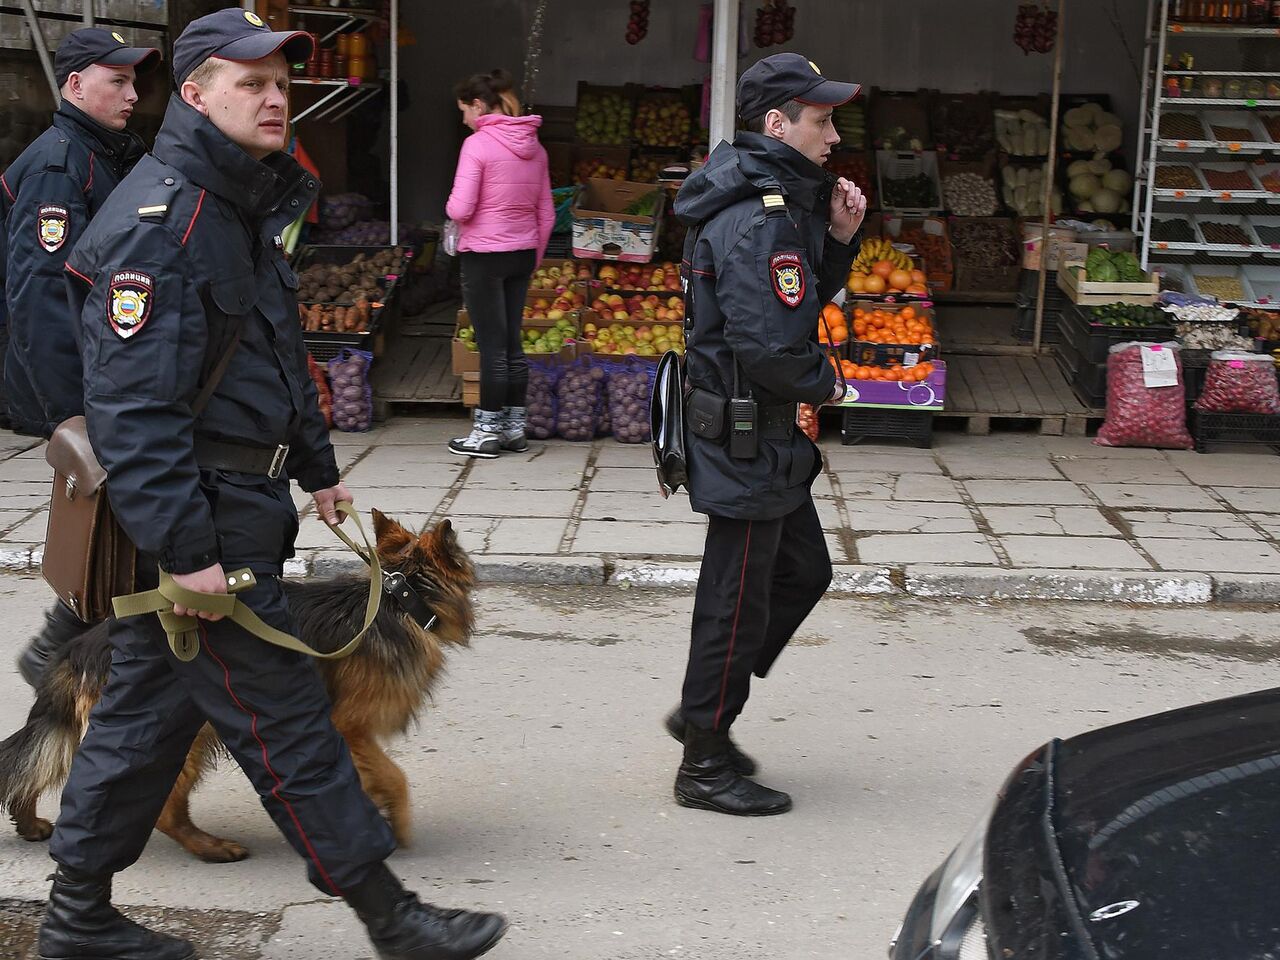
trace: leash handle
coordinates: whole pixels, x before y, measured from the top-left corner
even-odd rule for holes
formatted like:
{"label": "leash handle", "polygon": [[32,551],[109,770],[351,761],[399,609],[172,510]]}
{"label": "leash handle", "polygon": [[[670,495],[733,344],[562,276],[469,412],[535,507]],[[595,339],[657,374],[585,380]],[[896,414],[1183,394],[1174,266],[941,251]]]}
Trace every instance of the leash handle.
{"label": "leash handle", "polygon": [[372,625],[380,609],[382,589],[382,570],[376,551],[370,543],[357,512],[349,502],[341,501],[335,505],[339,512],[352,518],[364,543],[367,555],[343,532],[335,526],[330,527],[340,539],[370,565],[370,590],[362,627],[353,639],[337,650],[327,653],[317,651],[296,637],[269,625],[235,595],[256,585],[256,578],[248,568],[227,574],[228,590],[227,594],[213,594],[190,590],[177,585],[168,572],[160,571],[160,586],[154,590],[113,598],[113,611],[119,619],[150,613],[157,613],[175,657],[185,662],[193,659],[199,652],[198,617],[174,615],[173,606],[178,605],[220,615],[231,620],[261,640],[317,659],[336,660],[348,656],[356,650]]}

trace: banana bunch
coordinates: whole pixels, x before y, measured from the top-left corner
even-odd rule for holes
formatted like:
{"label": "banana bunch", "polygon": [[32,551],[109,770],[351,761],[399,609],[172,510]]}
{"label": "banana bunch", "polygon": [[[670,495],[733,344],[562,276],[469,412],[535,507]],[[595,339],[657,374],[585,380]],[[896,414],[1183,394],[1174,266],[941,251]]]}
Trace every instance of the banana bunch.
{"label": "banana bunch", "polygon": [[912,266],[911,259],[904,253],[894,248],[891,241],[886,238],[867,238],[863,242],[859,253],[852,266],[851,272],[860,273],[869,273],[874,264],[882,260],[889,260],[896,269],[911,270]]}

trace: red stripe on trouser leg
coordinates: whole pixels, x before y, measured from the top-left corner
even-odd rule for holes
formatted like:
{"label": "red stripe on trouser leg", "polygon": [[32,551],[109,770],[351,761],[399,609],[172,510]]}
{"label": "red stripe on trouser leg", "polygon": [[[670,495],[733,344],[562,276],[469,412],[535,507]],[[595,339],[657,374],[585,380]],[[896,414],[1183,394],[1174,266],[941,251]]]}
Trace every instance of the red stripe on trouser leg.
{"label": "red stripe on trouser leg", "polygon": [[205,648],[223,670],[225,688],[237,708],[251,718],[251,732],[260,747],[265,768],[276,784],[271,791],[272,795],[286,810],[304,844],[309,857],[319,873],[334,895],[341,897],[346,896],[329,876],[290,803],[279,792],[283,784],[271,765],[266,744],[259,735],[257,730],[258,720],[257,714],[244,706],[232,689],[229,669],[225,663],[213,650],[209,643],[207,631],[204,624],[199,624],[201,638]]}
{"label": "red stripe on trouser leg", "polygon": [[745,584],[751,537],[752,522],[748,521],[740,579],[739,592],[735,609],[734,620],[723,673],[719,703],[717,707],[713,729],[718,730],[726,699],[730,673],[736,641]]}

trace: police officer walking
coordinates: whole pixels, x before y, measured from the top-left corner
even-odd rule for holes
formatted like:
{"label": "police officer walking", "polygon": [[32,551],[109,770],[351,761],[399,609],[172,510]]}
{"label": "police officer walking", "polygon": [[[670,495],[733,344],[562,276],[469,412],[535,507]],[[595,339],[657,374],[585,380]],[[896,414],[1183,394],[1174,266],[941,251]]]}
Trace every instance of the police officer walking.
{"label": "police officer walking", "polygon": [[[34,140],[0,177],[0,220],[4,221],[2,273],[10,337],[3,361],[10,422],[18,432],[47,438],[61,421],[83,413],[81,364],[67,307],[64,273],[65,259],[111,192],[146,151],[141,140],[125,128],[136,104],[135,78],[151,72],[161,62],[158,49],[129,47],[119,34],[88,27],[68,34],[56,51],[54,64],[61,100],[50,127]],[[19,671],[33,687],[60,646],[84,627],[60,601],[47,612],[45,627],[19,658]]]}
{"label": "police officer walking", "polygon": [[716,147],[703,168],[688,178],[675,200],[675,212],[690,228],[683,259],[693,326],[687,345],[688,483],[692,508],[710,517],[693,614],[691,646],[680,707],[667,718],[667,728],[685,747],[673,792],[679,804],[735,815],[771,815],[790,810],[791,797],[749,779],[756,764],[730,740],[729,729],[747,701],[752,673],[762,678],[831,582],[831,563],[810,488],[823,463],[816,447],[796,426],[796,402],[820,404],[841,399],[845,390],[815,337],[820,308],[844,286],[867,204],[858,187],[821,169],[839,139],[831,120],[833,107],[853,99],[860,87],[825,79],[803,55],[784,53],[765,58],[744,72],[737,86],[737,109],[747,131]]}
{"label": "police officer walking", "polygon": [[[321,517],[336,524],[335,503],[352,499],[341,482],[306,364],[295,299],[296,277],[284,259],[280,232],[312,204],[320,185],[287,154],[289,64],[307,60],[313,43],[305,32],[272,32],[255,13],[232,7],[193,21],[174,43],[174,74],[178,87],[153,150],[126,178],[77,245],[66,265],[85,372],[85,414],[93,447],[105,469],[112,508],[154,576],[158,565],[177,585],[200,593],[226,593],[225,568],[247,566],[257,574],[257,585],[238,595],[267,625],[294,632],[279,576],[292,550],[298,522],[287,479],[312,493]],[[199,650],[189,662],[173,656],[160,623],[153,616],[112,621],[113,666],[71,770],[49,852],[58,865],[37,948],[43,960],[185,960],[197,956],[191,943],[131,923],[110,905],[111,878],[138,859],[199,729],[208,720],[246,774],[281,832],[306,862],[310,881],[325,894],[345,898],[365,924],[378,956],[387,960],[466,960],[487,951],[507,929],[498,915],[440,909],[417,900],[384,865],[395,844],[389,827],[363,791],[346,744],[330,722],[330,703],[313,661],[257,638],[211,612],[175,604],[175,614],[200,616]],[[206,405],[196,402],[218,367],[224,368]]]}

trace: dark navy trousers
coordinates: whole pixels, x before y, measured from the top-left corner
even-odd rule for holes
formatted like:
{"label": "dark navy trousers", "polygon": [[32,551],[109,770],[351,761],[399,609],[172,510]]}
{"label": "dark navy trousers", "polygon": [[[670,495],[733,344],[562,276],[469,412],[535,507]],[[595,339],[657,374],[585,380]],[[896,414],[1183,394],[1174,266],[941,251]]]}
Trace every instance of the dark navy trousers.
{"label": "dark navy trousers", "polygon": [[828,588],[832,574],[831,561],[813,500],[809,499],[792,513],[776,520],[744,520],[710,516],[694,607],[690,654],[683,687],[682,712],[686,721],[701,729],[727,731],[748,700],[752,674],[764,678],[779,655]]}
{"label": "dark navy trousers", "polygon": [[[152,615],[111,622],[113,654],[109,679],[90,717],[88,730],[73,763],[49,851],[61,865],[94,874],[111,874],[129,867],[140,856],[199,729],[208,720],[260,795],[264,807],[292,846],[306,861],[310,881],[324,893],[335,896],[362,880],[395,849],[391,831],[361,787],[346,744],[330,722],[330,701],[315,663],[307,657],[263,642],[229,621],[202,624],[201,652],[187,664],[174,658],[157,618]],[[292,632],[293,625],[281,584],[276,577],[260,575],[257,587],[239,596],[268,624]]]}

